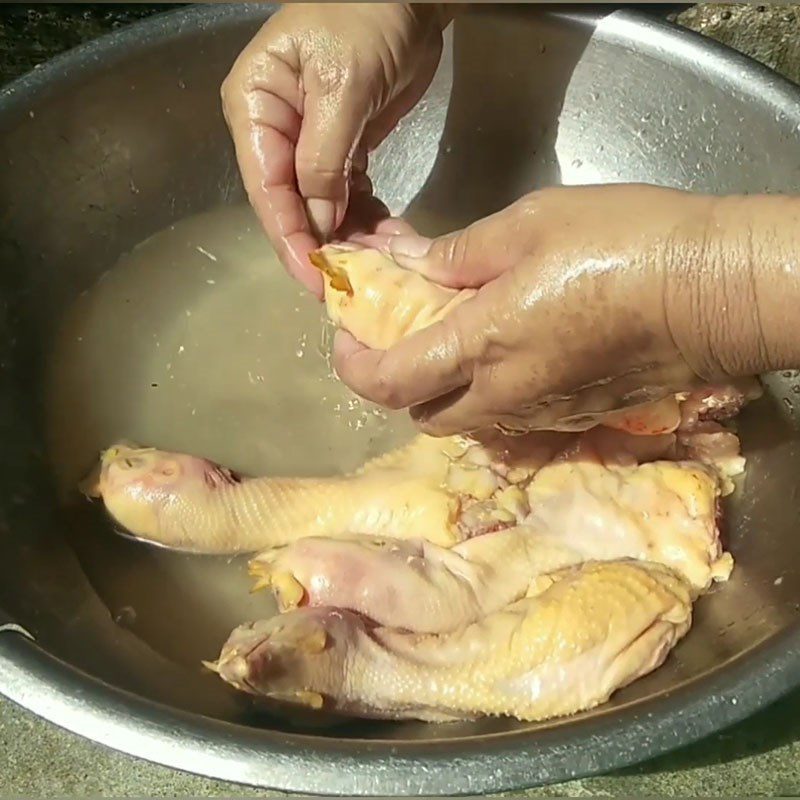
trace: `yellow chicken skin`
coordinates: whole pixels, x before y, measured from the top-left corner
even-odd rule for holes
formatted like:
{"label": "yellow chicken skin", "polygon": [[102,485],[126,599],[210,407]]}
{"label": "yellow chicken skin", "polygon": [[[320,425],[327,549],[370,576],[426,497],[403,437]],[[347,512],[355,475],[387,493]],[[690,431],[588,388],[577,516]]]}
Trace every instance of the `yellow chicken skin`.
{"label": "yellow chicken skin", "polygon": [[514,489],[513,481],[523,479],[553,454],[552,447],[518,459],[527,468],[512,470],[502,462],[503,455],[461,437],[438,438],[419,436],[403,447],[371,460],[350,475],[318,478],[246,478],[203,458],[128,444],[117,444],[103,452],[97,469],[81,486],[88,497],[99,497],[116,523],[134,537],[174,549],[213,554],[232,554],[258,551],[309,536],[336,537],[360,534],[423,539],[447,547],[474,535],[515,525],[527,512],[524,494]]}
{"label": "yellow chicken skin", "polygon": [[323,272],[327,313],[332,322],[338,326],[345,328],[364,344],[372,348],[386,349],[404,337],[440,320],[452,309],[476,294],[474,289],[456,290],[434,284],[418,273],[403,268],[381,250],[348,245],[329,245],[311,254],[310,260]]}
{"label": "yellow chicken skin", "polygon": [[260,554],[250,562],[251,574],[257,578],[256,589],[272,588],[283,611],[302,605],[329,606],[355,611],[384,626],[428,633],[446,632],[475,621],[525,596],[541,576],[589,561],[608,561],[628,558],[665,564],[686,579],[696,597],[714,582],[727,580],[734,564],[730,555],[722,550],[717,524],[720,483],[711,470],[695,464],[660,462],[631,467],[611,467],[589,462],[563,462],[542,467],[525,489],[529,511],[521,525],[475,537],[448,549],[424,541],[366,537],[331,539],[312,537]]}
{"label": "yellow chicken skin", "polygon": [[550,585],[535,597],[525,598],[451,633],[424,635],[373,626],[353,612],[328,607],[296,609],[271,619],[241,626],[232,633],[216,662],[207,665],[237,689],[285,704],[368,718],[413,719],[436,722],[492,715],[512,716],[525,721],[538,721],[586,710],[607,701],[615,691],[657,668],[690,627],[692,615],[691,592],[687,583],[668,568],[650,563],[620,561],[588,564],[550,575]]}
{"label": "yellow chicken skin", "polygon": [[81,486],[86,495],[100,498],[116,523],[136,538],[170,548],[208,554],[233,554],[260,551],[310,536],[340,538],[358,534],[407,539],[423,539],[446,548],[483,533],[505,529],[522,523],[529,515],[530,501],[523,489],[535,474],[552,461],[634,467],[640,457],[657,458],[674,452],[674,437],[646,437],[651,447],[631,449],[624,442],[645,440],[611,431],[601,434],[591,431],[579,437],[533,435],[505,449],[495,441],[485,445],[459,437],[437,438],[420,435],[405,447],[372,460],[351,475],[315,478],[246,478],[201,457],[126,444],[115,445],[104,452],[94,473]]}
{"label": "yellow chicken skin", "polygon": [[580,554],[567,544],[544,542],[540,547],[534,530],[522,525],[471,539],[448,549],[420,539],[404,540],[363,536],[335,539],[308,537],[287,546],[262,552],[250,562],[250,572],[256,579],[254,590],[271,588],[282,612],[299,606],[332,607],[354,611],[381,625],[423,633],[445,632],[470,623],[524,596],[535,576],[580,562]]}
{"label": "yellow chicken skin", "polygon": [[[463,538],[457,526],[459,498],[442,487],[450,461],[448,451],[427,437],[369,463],[350,476],[323,478],[246,478],[202,458],[127,444],[116,445],[103,452],[97,472],[83,484],[83,492],[92,497],[101,497],[110,516],[133,537],[170,548],[208,554],[232,554],[255,551],[287,543],[305,536],[338,536],[354,532],[400,537],[424,537],[447,547]],[[451,442],[451,450],[463,449],[459,442]]]}
{"label": "yellow chicken skin", "polygon": [[[733,491],[732,477],[745,469],[737,436],[720,425],[761,393],[757,382],[745,381],[657,399],[616,411],[561,420],[557,428],[510,438],[489,430],[470,437],[418,438],[346,475],[309,478],[243,476],[201,457],[120,443],[106,450],[82,491],[101,500],[114,520],[136,538],[171,548],[212,554],[259,553],[249,564],[258,588],[273,590],[283,612],[273,619],[242,625],[232,633],[213,669],[233,687],[291,707],[322,708],[352,716],[441,721],[502,714],[532,721],[583,711],[605,701],[619,688],[658,667],[691,626],[692,602],[714,582],[727,580],[734,564],[718,538],[719,498]],[[333,322],[370,347],[384,348],[437,321],[475,294],[439,286],[399,266],[377,249],[326,246],[311,256],[324,275],[326,308]]]}
{"label": "yellow chicken skin", "polygon": [[661,563],[677,571],[700,593],[708,589],[714,580],[727,580],[732,568],[731,556],[723,552],[718,532],[720,480],[709,468],[690,462],[667,462],[659,461],[628,468],[607,468],[590,463],[566,462],[551,465],[539,471],[526,489],[531,512],[525,521],[536,529],[541,540],[558,542],[575,540],[580,530],[580,550],[584,561],[629,557]]}

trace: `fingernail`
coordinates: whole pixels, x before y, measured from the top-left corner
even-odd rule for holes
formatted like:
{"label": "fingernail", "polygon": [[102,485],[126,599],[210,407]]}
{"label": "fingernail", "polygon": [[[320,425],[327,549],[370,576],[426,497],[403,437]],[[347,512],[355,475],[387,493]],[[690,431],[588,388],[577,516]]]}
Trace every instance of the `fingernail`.
{"label": "fingernail", "polygon": [[359,342],[347,331],[340,329],[334,334],[333,345],[333,350],[338,357],[346,358],[357,352],[366,349],[364,345]]}
{"label": "fingernail", "polygon": [[432,243],[431,239],[424,237],[408,235],[398,235],[390,238],[388,244],[391,254],[396,256],[412,258],[420,258],[426,256],[430,249]]}
{"label": "fingernail", "polygon": [[318,198],[311,198],[306,201],[306,208],[313,231],[323,241],[328,239],[335,230],[336,220],[336,209],[334,201]]}

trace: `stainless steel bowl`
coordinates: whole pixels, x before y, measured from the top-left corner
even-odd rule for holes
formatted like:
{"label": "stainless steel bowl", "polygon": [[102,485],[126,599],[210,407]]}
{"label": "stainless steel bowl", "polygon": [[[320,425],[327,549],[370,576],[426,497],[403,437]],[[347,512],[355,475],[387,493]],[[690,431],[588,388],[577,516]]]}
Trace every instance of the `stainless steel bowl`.
{"label": "stainless steel bowl", "polygon": [[[230,620],[217,606],[193,604],[135,544],[120,542],[96,516],[76,516],[57,496],[55,477],[71,453],[49,450],[44,420],[61,402],[44,384],[54,337],[66,307],[127,249],[186,215],[243,200],[229,139],[220,113],[218,87],[229,65],[272,7],[241,4],[187,8],[113,34],[43,66],[0,93],[0,321],[0,427],[4,448],[0,477],[0,657],[0,692],[61,726],[136,756],[215,777],[288,790],[319,793],[398,795],[474,793],[524,787],[623,766],[699,738],[756,710],[800,682],[800,538],[797,534],[800,459],[793,405],[799,386],[793,373],[769,378],[769,394],[740,421],[750,470],[729,512],[729,540],[738,565],[731,583],[699,604],[695,628],[663,668],[596,711],[547,724],[527,725],[498,720],[451,726],[389,724],[297,731],[254,715],[238,697],[194,666],[200,653],[212,657]],[[556,11],[491,5],[460,19],[428,96],[376,155],[372,168],[378,192],[396,212],[405,211],[432,233],[494,211],[535,185],[643,181],[714,192],[796,191],[800,177],[800,90],[734,52],[630,11]],[[94,365],[82,404],[68,411],[77,429],[97,431],[119,411],[108,399],[109,374],[102,363]],[[135,624],[124,624],[110,600],[130,593],[151,610]],[[267,438],[303,421],[278,417],[258,433]],[[75,445],[90,450],[107,443],[84,437]],[[186,426],[186,445],[203,434]]]}

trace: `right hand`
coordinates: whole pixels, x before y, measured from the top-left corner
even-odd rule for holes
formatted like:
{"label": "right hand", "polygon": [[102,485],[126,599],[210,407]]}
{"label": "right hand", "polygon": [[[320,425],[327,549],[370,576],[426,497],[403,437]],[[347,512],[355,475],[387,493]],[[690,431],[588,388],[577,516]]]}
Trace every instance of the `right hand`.
{"label": "right hand", "polygon": [[432,435],[471,433],[499,425],[506,432],[551,429],[566,422],[584,423],[593,416],[703,386],[799,365],[800,349],[790,320],[798,301],[799,201],[780,197],[714,197],[652,186],[623,184],[550,188],[537,191],[465,229],[431,241],[417,237],[395,237],[388,243],[396,261],[442,285],[479,290],[436,323],[412,334],[385,351],[367,349],[342,330],[336,334],[334,362],[337,375],[358,395],[392,409],[408,408],[421,430]]}
{"label": "right hand", "polygon": [[424,94],[434,75],[442,50],[442,29],[448,23],[440,4],[286,4],[267,21],[239,56],[222,86],[223,111],[234,141],[236,155],[248,197],[286,269],[321,298],[322,279],[306,257],[342,225],[352,194],[365,195],[354,205],[363,209],[373,197],[366,171],[368,152],[376,147]]}

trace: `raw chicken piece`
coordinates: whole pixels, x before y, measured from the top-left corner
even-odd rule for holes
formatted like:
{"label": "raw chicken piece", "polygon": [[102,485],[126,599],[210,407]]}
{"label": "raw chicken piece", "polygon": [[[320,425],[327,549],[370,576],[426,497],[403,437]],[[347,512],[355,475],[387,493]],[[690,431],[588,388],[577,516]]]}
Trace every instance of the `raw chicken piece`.
{"label": "raw chicken piece", "polygon": [[554,542],[538,543],[534,530],[522,526],[482,535],[447,549],[423,540],[382,539],[362,536],[345,539],[305,538],[280,549],[273,549],[260,554],[250,562],[250,573],[258,579],[254,589],[272,588],[282,612],[301,605],[335,607],[357,612],[381,625],[423,633],[445,632],[470,623],[523,597],[536,576],[578,563],[583,560],[571,546]]}
{"label": "raw chicken piece", "polygon": [[681,431],[690,431],[696,429],[702,422],[721,422],[732,419],[740,413],[744,406],[762,396],[763,389],[759,381],[753,377],[746,379],[739,379],[727,385],[706,388],[687,394],[681,404],[681,421],[679,427]]}
{"label": "raw chicken piece", "polygon": [[691,430],[706,421],[725,421],[733,418],[750,402],[760,397],[763,392],[760,382],[754,378],[737,379],[730,384],[706,387],[648,403],[599,415],[599,424],[636,435],[656,435]]}
{"label": "raw chicken piece", "polygon": [[581,531],[580,550],[584,561],[631,557],[665,564],[684,576],[698,591],[704,591],[716,580],[728,580],[733,564],[729,554],[723,553],[718,533],[720,479],[712,470],[692,462],[655,462],[633,467],[603,467],[587,462],[560,462],[540,470],[526,489],[531,512],[524,522],[534,527],[539,537],[561,543],[573,541],[577,531]]}
{"label": "raw chicken piece", "polygon": [[733,431],[726,428],[720,423],[734,418],[746,404],[760,397],[764,392],[758,380],[740,380],[733,384],[696,392],[687,397],[681,406],[682,419],[676,434],[676,455],[685,459],[696,460],[713,465],[724,480],[723,494],[730,494],[734,489],[732,478],[743,473],[745,468],[745,460],[741,453],[739,439]]}
{"label": "raw chicken piece", "polygon": [[98,471],[83,484],[83,493],[103,499],[106,509],[118,524],[135,537],[172,548],[215,554],[253,552],[308,536],[333,537],[354,534],[369,534],[403,538],[422,538],[447,547],[474,534],[513,526],[526,511],[524,497],[509,491],[513,486],[489,464],[488,456],[477,445],[459,437],[441,439],[419,435],[407,446],[372,460],[349,476],[325,478],[244,478],[203,458],[119,444],[103,452]]}
{"label": "raw chicken piece", "polygon": [[452,309],[476,294],[474,289],[455,290],[432,283],[420,274],[401,267],[389,256],[379,250],[349,245],[328,245],[310,255],[311,262],[323,272],[326,307],[329,318],[340,327],[344,327],[358,340],[371,348],[386,349],[405,336],[439,321]]}
{"label": "raw chicken piece", "polygon": [[282,703],[368,718],[415,719],[438,722],[487,715],[509,715],[527,721],[543,720],[589,709],[608,700],[615,691],[658,667],[691,626],[691,593],[684,580],[660,565],[629,562],[587,564],[551,576],[552,585],[535,597],[524,599],[455,632],[439,635],[405,633],[371,625],[356,613],[328,608],[303,608],[235,629],[216,663],[208,665],[235,688]]}
{"label": "raw chicken piece", "polygon": [[301,605],[330,606],[355,611],[384,626],[428,633],[445,632],[475,621],[524,596],[541,575],[589,561],[607,561],[629,558],[666,564],[684,577],[698,596],[715,581],[728,580],[734,562],[722,549],[716,524],[719,481],[712,471],[695,464],[661,462],[635,467],[607,467],[597,463],[566,463],[547,465],[538,472],[527,489],[531,511],[521,526],[478,536],[448,550],[424,541],[360,538],[341,540],[306,538],[281,549],[264,552],[251,561],[251,573],[258,578],[257,588],[272,587],[283,611]]}
{"label": "raw chicken piece", "polygon": [[[478,441],[460,437],[435,438],[419,435],[406,446],[372,460],[350,475],[325,478],[245,478],[206,459],[120,443],[104,452],[95,473],[83,484],[84,493],[101,498],[114,520],[135,537],[172,548],[220,554],[258,551],[309,536],[337,537],[360,534],[423,539],[447,547],[472,536],[512,527],[526,518],[529,501],[520,491],[544,465],[552,461],[589,462],[623,467],[681,455],[706,461],[725,476],[742,464],[735,435],[725,433],[725,452],[720,452],[721,433],[705,443],[690,430],[657,436],[637,436],[600,426],[580,435],[541,431],[514,438],[487,431]],[[733,489],[727,482],[723,493]]]}
{"label": "raw chicken piece", "polygon": [[716,422],[700,422],[691,431],[678,431],[677,436],[677,452],[682,458],[712,464],[723,480],[723,496],[732,493],[735,487],[731,479],[745,471],[745,459],[740,450],[740,443],[737,435]]}
{"label": "raw chicken piece", "polygon": [[564,432],[584,432],[602,426],[634,436],[649,437],[673,433],[679,426],[682,420],[680,405],[685,394],[665,395],[663,391],[651,392],[657,395],[657,399],[644,401],[618,409],[595,413],[582,413],[570,416],[561,416],[553,429]]}

